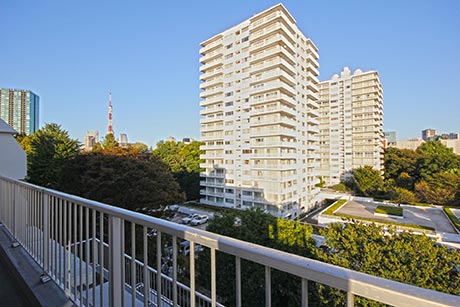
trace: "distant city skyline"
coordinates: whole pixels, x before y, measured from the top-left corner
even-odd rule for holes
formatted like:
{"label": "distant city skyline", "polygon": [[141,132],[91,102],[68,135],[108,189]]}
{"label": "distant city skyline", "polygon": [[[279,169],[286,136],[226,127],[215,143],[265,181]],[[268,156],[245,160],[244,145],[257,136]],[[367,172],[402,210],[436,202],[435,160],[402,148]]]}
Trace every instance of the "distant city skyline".
{"label": "distant city skyline", "polygon": [[[60,124],[73,137],[83,141],[87,130],[107,131],[107,94],[111,89],[113,97],[113,130],[130,135],[130,140],[144,142],[150,147],[171,135],[181,138],[187,135],[199,140],[199,82],[199,47],[200,42],[275,4],[280,1],[236,1],[158,2],[140,1],[134,6],[123,3],[82,1],[77,3],[52,1],[38,3],[7,0],[0,3],[0,34],[8,39],[0,51],[2,66],[0,77],[0,88],[27,88],[40,96],[40,126],[52,122]],[[397,131],[398,141],[421,136],[421,130],[432,128],[442,132],[459,132],[460,92],[455,90],[460,81],[460,64],[457,53],[460,48],[460,36],[457,32],[460,27],[460,1],[451,0],[440,3],[433,1],[387,1],[383,2],[351,1],[339,3],[286,1],[282,2],[295,17],[299,28],[315,42],[319,49],[320,81],[326,80],[346,65],[352,69],[378,70],[384,91],[384,131]]]}

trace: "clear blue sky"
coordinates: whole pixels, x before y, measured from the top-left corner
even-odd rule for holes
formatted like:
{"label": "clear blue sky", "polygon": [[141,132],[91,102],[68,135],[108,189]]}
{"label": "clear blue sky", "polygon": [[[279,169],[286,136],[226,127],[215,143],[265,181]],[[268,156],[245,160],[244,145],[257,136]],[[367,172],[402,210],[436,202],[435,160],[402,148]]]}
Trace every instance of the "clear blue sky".
{"label": "clear blue sky", "polygon": [[[83,140],[86,130],[99,130],[101,136],[107,132],[107,110],[109,89],[113,94],[115,134],[127,133],[130,141],[140,141],[154,147],[157,141],[171,135],[180,138],[187,136],[199,138],[199,43],[280,1],[219,0],[215,1],[43,1],[0,0],[0,87],[31,89],[41,97],[40,125],[51,122],[59,123],[75,138]],[[460,1],[456,0],[446,1],[297,1],[282,2],[297,21],[299,28],[319,47],[320,63],[320,81],[329,78],[346,66],[379,72],[384,91],[384,130],[397,130],[398,140],[420,136],[420,130],[431,127],[441,132],[460,132]]]}

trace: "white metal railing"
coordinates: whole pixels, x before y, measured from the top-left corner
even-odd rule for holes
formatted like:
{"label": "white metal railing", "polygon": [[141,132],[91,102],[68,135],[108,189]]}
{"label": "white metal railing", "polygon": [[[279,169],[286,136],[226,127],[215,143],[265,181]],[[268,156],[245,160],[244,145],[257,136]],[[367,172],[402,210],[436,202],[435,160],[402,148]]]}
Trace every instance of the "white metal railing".
{"label": "white metal railing", "polygon": [[[216,251],[235,256],[236,306],[242,306],[243,301],[241,285],[241,258],[265,266],[265,306],[271,306],[271,270],[275,269],[301,278],[302,306],[308,306],[308,292],[307,281],[313,281],[339,289],[347,293],[347,306],[353,306],[355,295],[395,306],[460,306],[460,297],[421,288],[361,273],[292,254],[223,236],[134,212],[3,177],[0,177],[0,221],[23,247],[78,306],[217,306]],[[211,283],[208,297],[198,293],[195,281],[195,243],[210,250]],[[190,240],[189,269],[190,284],[186,286],[178,282],[178,240]],[[171,277],[156,273],[147,263],[158,269],[164,264],[162,234],[169,235],[172,241],[172,264]],[[149,246],[155,246],[153,261],[149,261]]]}

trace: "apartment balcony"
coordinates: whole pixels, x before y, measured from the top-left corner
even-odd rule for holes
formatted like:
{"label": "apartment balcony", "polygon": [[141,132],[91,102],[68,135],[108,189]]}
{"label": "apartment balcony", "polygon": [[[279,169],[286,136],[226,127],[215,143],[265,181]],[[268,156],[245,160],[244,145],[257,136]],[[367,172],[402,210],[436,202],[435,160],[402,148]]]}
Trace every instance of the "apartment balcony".
{"label": "apartment balcony", "polygon": [[259,120],[258,121],[256,117],[252,117],[250,123],[250,127],[254,127],[272,125],[282,125],[286,126],[295,127],[298,125],[297,121],[295,119],[283,116],[270,116],[270,117],[263,119]]}
{"label": "apartment balcony", "polygon": [[224,68],[220,67],[209,71],[207,71],[203,74],[200,75],[200,80],[204,81],[205,80],[221,75],[223,75],[223,69]]}
{"label": "apartment balcony", "polygon": [[218,87],[206,89],[206,90],[200,93],[200,98],[204,98],[218,94],[223,93],[224,87],[222,86],[218,86]]}
{"label": "apartment balcony", "polygon": [[295,65],[296,61],[293,55],[288,51],[286,47],[279,45],[274,45],[274,46],[264,49],[258,52],[253,54],[251,58],[251,64],[255,64],[258,62],[272,58],[276,56],[279,56],[289,61],[291,65]]}
{"label": "apartment balcony", "polygon": [[270,126],[266,126],[268,127],[263,127],[251,128],[251,136],[255,137],[256,136],[265,136],[278,135],[282,135],[290,137],[296,137],[297,135],[296,131],[293,129],[289,129],[278,126],[279,127]]}
{"label": "apartment balcony", "polygon": [[290,74],[291,75],[295,75],[296,71],[293,65],[292,65],[282,57],[277,56],[279,57],[274,57],[270,59],[267,59],[261,62],[258,62],[252,65],[251,66],[251,75],[257,74],[258,73],[262,73],[273,69],[277,67],[279,67]]}
{"label": "apartment balcony", "polygon": [[251,95],[255,95],[260,94],[264,92],[271,91],[278,89],[281,89],[287,92],[293,96],[297,93],[296,92],[295,89],[287,84],[287,83],[280,80],[274,80],[264,83],[256,84],[251,87],[252,90]]}
{"label": "apartment balcony", "polygon": [[217,68],[223,66],[223,59],[221,58],[217,58],[213,60],[204,65],[201,65],[200,67],[200,71],[203,72],[207,71],[208,70],[213,68]]}
{"label": "apartment balcony", "polygon": [[201,57],[200,58],[200,63],[206,64],[205,63],[210,61],[218,57],[222,57],[222,48],[220,48],[218,49],[207,53]]}
{"label": "apartment balcony", "polygon": [[284,81],[289,85],[293,87],[297,84],[294,78],[281,68],[276,68],[271,70],[270,70],[258,75],[253,75],[251,79],[250,85],[253,85],[257,83],[266,82],[272,80],[282,79]]}
{"label": "apartment balcony", "polygon": [[224,46],[223,45],[222,35],[220,34],[212,38],[206,42],[202,43],[202,49],[201,47],[199,53],[205,55],[214,49],[220,47]]}
{"label": "apartment balcony", "polygon": [[283,93],[277,93],[269,93],[262,96],[264,97],[256,97],[252,96],[251,102],[251,106],[256,106],[254,105],[262,104],[266,105],[266,103],[279,100],[281,101],[281,106],[285,106],[291,110],[286,112],[288,112],[293,113],[291,114],[296,115],[296,111],[292,108],[296,106],[296,104],[292,97],[287,95]]}
{"label": "apartment balcony", "polygon": [[[347,295],[347,306],[354,306],[356,296],[395,306],[458,306],[459,297],[392,281],[324,263],[314,260],[223,236],[123,209],[2,177],[0,181],[0,220],[3,226],[0,231],[7,232],[18,244],[24,255],[30,255],[48,277],[78,306],[185,306],[223,306],[218,302],[216,277],[220,269],[216,263],[216,251],[233,256],[236,264],[235,277],[235,306],[242,306],[245,302],[242,293],[241,259],[265,266],[265,280],[261,281],[265,294],[265,306],[271,306],[271,270],[279,270],[300,279],[302,306],[308,306],[308,281],[314,281],[344,291]],[[210,250],[209,257],[211,281],[208,289],[197,289],[195,265],[197,257],[204,257],[194,252],[197,244]],[[179,264],[177,260],[179,252],[178,243],[183,240],[190,241],[189,266],[189,285],[178,281]],[[170,266],[171,277],[154,269],[165,266],[163,244],[172,241],[172,260]],[[143,248],[140,252],[132,242],[140,242]],[[154,252],[148,253],[150,247]],[[38,273],[34,278],[39,279]]]}
{"label": "apartment balcony", "polygon": [[216,85],[223,84],[223,79],[220,75],[220,77],[216,77],[211,79],[209,79],[206,81],[201,83],[200,85],[200,89],[204,89],[216,86]]}

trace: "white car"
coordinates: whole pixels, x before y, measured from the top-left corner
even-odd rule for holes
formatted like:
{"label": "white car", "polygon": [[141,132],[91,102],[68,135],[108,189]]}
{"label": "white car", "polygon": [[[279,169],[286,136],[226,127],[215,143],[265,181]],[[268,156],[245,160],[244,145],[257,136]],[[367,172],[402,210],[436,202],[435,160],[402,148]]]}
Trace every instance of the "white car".
{"label": "white car", "polygon": [[197,214],[189,214],[189,216],[182,218],[182,224],[188,224],[194,219],[200,216]]}
{"label": "white car", "polygon": [[191,225],[194,226],[204,224],[207,222],[208,222],[208,216],[206,215],[198,215],[198,216],[193,219],[192,218]]}

